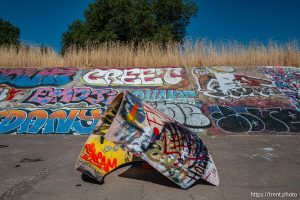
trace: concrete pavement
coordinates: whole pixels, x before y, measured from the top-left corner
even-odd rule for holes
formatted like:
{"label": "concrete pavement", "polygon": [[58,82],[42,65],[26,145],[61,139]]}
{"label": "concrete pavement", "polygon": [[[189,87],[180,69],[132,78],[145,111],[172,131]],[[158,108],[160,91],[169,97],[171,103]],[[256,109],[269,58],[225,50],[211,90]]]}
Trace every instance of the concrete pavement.
{"label": "concrete pavement", "polygon": [[153,169],[144,169],[139,162],[116,170],[107,176],[102,185],[90,182],[78,172],[73,169],[79,152],[88,136],[60,135],[0,135],[0,199],[24,199],[28,200],[53,199],[75,200],[83,199],[112,200],[167,199],[201,200],[220,199],[232,200],[239,199],[254,199],[261,195],[269,195],[280,192],[298,197],[292,198],[277,198],[281,199],[300,199],[300,136],[221,136],[217,137],[201,136],[204,142],[212,154],[220,176],[220,187],[215,187],[201,182],[186,190],[181,189]]}

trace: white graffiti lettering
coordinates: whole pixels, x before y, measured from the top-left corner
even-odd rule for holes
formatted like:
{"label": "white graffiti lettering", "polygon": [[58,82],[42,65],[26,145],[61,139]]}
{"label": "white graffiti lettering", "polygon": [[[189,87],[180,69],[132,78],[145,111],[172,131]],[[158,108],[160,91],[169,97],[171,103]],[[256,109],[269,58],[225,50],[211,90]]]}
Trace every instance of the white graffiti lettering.
{"label": "white graffiti lettering", "polygon": [[5,88],[0,88],[0,101],[1,101],[5,100],[8,96],[9,89]]}
{"label": "white graffiti lettering", "polygon": [[203,114],[203,113],[199,107],[195,105],[180,103],[174,103],[160,102],[156,102],[152,104],[153,106],[161,111],[168,116],[174,119],[178,122],[190,128],[195,128],[195,129],[199,128],[203,128],[209,126],[211,123],[209,118]]}
{"label": "white graffiti lettering", "polygon": [[170,85],[174,85],[179,83],[183,80],[184,72],[184,68],[150,68],[146,69],[134,68],[132,69],[95,69],[90,71],[85,74],[82,78],[83,83],[88,85],[105,86],[155,86]]}
{"label": "white graffiti lettering", "polygon": [[208,82],[207,86],[207,90],[203,94],[211,97],[223,99],[230,98],[243,98],[251,96],[260,96],[269,97],[275,95],[280,95],[280,92],[270,81],[253,77],[238,75],[228,74],[230,73],[219,75],[222,73],[216,73],[216,79],[212,79]]}

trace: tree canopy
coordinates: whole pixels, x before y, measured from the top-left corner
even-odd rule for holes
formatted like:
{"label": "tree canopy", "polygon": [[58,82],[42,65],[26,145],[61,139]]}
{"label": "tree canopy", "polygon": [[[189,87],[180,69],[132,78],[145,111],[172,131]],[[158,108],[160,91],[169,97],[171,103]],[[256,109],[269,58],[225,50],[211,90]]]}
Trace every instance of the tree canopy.
{"label": "tree canopy", "polygon": [[62,36],[62,51],[65,51],[69,46],[84,47],[88,44],[96,44],[109,41],[129,42],[133,42],[136,44],[140,42],[147,42],[151,41],[156,42],[166,42],[170,41],[181,42],[184,40],[187,25],[189,24],[191,17],[195,16],[197,12],[197,7],[195,3],[185,0],[95,0],[95,2],[89,5],[84,13],[85,19],[83,20],[76,20],[69,26],[67,31]]}
{"label": "tree canopy", "polygon": [[20,43],[19,39],[20,35],[20,31],[18,27],[15,26],[8,21],[3,19],[0,19],[0,46],[5,45],[17,45]]}

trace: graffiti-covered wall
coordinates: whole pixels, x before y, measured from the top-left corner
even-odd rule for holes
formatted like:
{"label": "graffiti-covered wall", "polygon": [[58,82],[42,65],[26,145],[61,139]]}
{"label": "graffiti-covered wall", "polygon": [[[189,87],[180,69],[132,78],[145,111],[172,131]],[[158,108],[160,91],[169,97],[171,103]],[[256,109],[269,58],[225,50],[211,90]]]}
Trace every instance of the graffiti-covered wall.
{"label": "graffiti-covered wall", "polygon": [[284,134],[299,133],[300,129],[299,96],[300,92],[299,82],[300,78],[299,69],[287,67],[250,67],[246,68],[238,67],[208,67],[204,69],[192,68],[192,81],[197,92],[199,92],[199,99],[204,103],[205,113],[209,116],[212,121],[212,125],[207,132],[214,134],[222,133],[227,134],[255,134],[259,133],[268,134],[276,134],[280,133]]}
{"label": "graffiti-covered wall", "polygon": [[300,132],[300,70],[292,67],[223,67],[189,68],[178,67],[146,68],[100,68],[80,70],[72,67],[34,68],[0,68],[0,134],[89,134],[98,128],[103,113],[120,91],[125,89],[130,90],[138,97],[142,99],[197,133],[222,134],[287,134]]}
{"label": "graffiti-covered wall", "polygon": [[152,104],[157,108],[162,110],[175,119],[198,132],[203,132],[202,128],[210,125],[210,119],[202,113],[202,102],[197,100],[197,92],[193,91],[188,77],[188,73],[184,68],[178,67],[150,68],[102,68],[81,70],[66,67],[64,68],[55,67],[53,68],[39,69],[33,68],[0,68],[0,134],[90,134],[96,129],[101,119],[101,116],[107,107],[122,89],[127,89],[131,90],[142,99]]}

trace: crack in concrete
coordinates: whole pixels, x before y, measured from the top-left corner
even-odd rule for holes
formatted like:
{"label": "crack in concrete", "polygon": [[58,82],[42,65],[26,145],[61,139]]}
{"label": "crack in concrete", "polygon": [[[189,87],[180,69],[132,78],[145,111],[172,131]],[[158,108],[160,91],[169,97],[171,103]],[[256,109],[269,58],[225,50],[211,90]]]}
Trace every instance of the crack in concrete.
{"label": "crack in concrete", "polygon": [[19,162],[24,163],[35,162],[39,162],[44,160],[42,159],[38,159],[40,158],[34,159],[29,158],[25,158],[20,161]]}
{"label": "crack in concrete", "polygon": [[148,200],[147,196],[145,192],[145,187],[143,184],[141,187],[141,199],[145,200],[146,198]]}

